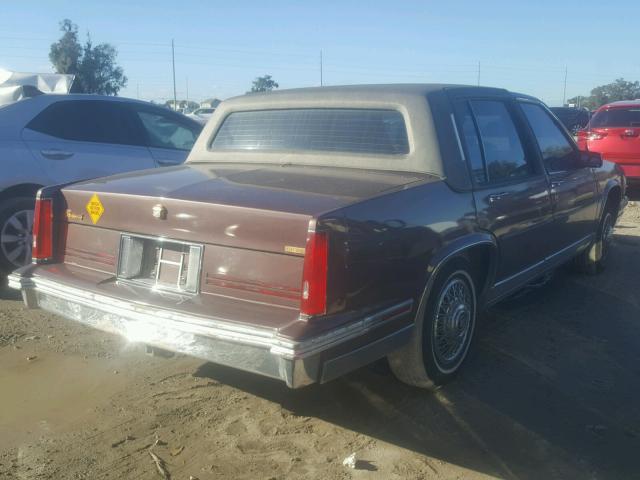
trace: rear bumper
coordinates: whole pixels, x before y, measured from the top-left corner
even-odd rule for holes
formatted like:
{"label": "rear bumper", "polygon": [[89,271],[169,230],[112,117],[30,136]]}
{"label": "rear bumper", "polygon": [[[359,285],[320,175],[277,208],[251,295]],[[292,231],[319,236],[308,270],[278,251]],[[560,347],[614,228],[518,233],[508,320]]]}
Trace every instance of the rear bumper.
{"label": "rear bumper", "polygon": [[[99,294],[48,279],[23,275],[18,271],[8,277],[9,287],[21,291],[26,307],[39,308],[100,330],[121,335],[131,341],[147,344],[284,381],[292,389],[318,382],[323,383],[369,363],[404,345],[409,339],[413,330],[413,322],[396,329],[383,328],[411,315],[413,302],[408,300],[327,333],[301,341],[297,341],[282,337],[273,331],[232,323],[218,319],[192,316]],[[369,338],[366,343],[356,341],[365,337]],[[354,343],[354,348],[345,348],[350,342]]]}

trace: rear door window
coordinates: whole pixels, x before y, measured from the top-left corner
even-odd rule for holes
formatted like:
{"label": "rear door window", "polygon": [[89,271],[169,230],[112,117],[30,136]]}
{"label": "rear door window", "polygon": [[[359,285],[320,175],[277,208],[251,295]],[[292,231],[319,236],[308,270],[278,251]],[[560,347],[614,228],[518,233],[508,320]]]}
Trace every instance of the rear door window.
{"label": "rear door window", "polygon": [[389,110],[355,109],[318,109],[263,110],[259,111],[233,112],[227,116],[211,143],[211,150],[243,150],[266,151],[288,150],[305,151],[327,151],[368,154],[381,154],[392,155],[409,153],[409,143],[403,115],[399,111]]}
{"label": "rear door window", "polygon": [[[476,179],[476,183],[496,183],[512,181],[529,176],[534,172],[527,159],[523,145],[510,112],[505,102],[490,100],[471,100],[469,104],[481,146],[485,172]],[[471,167],[475,177],[478,169],[476,160],[476,168],[471,160]],[[468,130],[470,135],[469,127],[463,127],[463,131]],[[467,139],[467,148],[470,143]]]}
{"label": "rear door window", "polygon": [[636,108],[613,108],[601,111],[595,114],[591,120],[590,127],[595,128],[629,128],[640,127],[640,106]]}
{"label": "rear door window", "polygon": [[49,106],[33,119],[26,127],[32,130],[61,139],[85,142],[130,145],[139,145],[138,127],[125,103],[113,101],[87,100],[69,100],[57,102]]}
{"label": "rear door window", "polygon": [[547,170],[551,172],[556,171],[563,171],[572,168],[576,154],[576,151],[566,136],[542,106],[531,103],[521,103],[521,107],[533,131],[542,156],[543,161]]}

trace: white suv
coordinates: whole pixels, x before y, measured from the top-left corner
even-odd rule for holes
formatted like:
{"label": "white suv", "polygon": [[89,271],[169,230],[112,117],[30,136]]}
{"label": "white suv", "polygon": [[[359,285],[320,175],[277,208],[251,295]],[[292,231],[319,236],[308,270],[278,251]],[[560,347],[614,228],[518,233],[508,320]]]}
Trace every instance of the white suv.
{"label": "white suv", "polygon": [[179,164],[184,161],[202,128],[199,123],[180,114],[142,101],[94,95],[42,95],[0,107],[0,271],[6,272],[31,261],[31,233],[35,193],[43,186],[66,183],[124,172]]}

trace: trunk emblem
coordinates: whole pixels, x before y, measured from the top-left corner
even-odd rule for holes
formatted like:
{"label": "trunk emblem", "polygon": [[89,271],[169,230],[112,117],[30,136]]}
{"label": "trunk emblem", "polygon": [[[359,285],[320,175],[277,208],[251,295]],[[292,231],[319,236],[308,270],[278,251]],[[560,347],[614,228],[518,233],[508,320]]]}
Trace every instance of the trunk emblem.
{"label": "trunk emblem", "polygon": [[94,193],[89,201],[86,206],[86,210],[92,220],[93,224],[97,224],[103,214],[105,210],[98,196]]}
{"label": "trunk emblem", "polygon": [[287,253],[290,253],[300,255],[304,255],[305,253],[305,249],[304,247],[300,247],[285,245],[283,250]]}
{"label": "trunk emblem", "polygon": [[73,210],[67,209],[66,212],[66,216],[69,221],[82,221],[84,218],[84,214],[76,214],[71,211]]}
{"label": "trunk emblem", "polygon": [[164,220],[167,218],[167,214],[168,214],[167,208],[160,204],[156,204],[152,209],[152,211],[153,217],[159,219]]}

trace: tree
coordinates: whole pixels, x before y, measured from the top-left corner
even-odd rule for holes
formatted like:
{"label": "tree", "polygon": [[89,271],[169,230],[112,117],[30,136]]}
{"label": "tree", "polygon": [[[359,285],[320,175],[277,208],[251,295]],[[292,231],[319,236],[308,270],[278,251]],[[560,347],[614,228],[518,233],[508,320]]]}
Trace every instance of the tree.
{"label": "tree", "polygon": [[67,19],[60,22],[60,30],[64,33],[59,41],[51,45],[49,56],[54,68],[57,73],[68,73],[77,74],[82,54],[82,47],[78,40],[78,31],[77,26]]}
{"label": "tree", "polygon": [[272,91],[275,87],[275,89],[279,88],[279,84],[273,80],[271,75],[265,75],[261,77],[258,77],[253,81],[251,89],[248,93],[255,92],[263,92]]}
{"label": "tree", "polygon": [[605,104],[616,101],[625,100],[632,100],[640,98],[640,82],[636,81],[634,82],[626,81],[622,78],[618,78],[612,83],[596,87],[591,90],[590,96],[575,97],[568,99],[568,103],[577,104],[586,108],[593,110]]}
{"label": "tree", "polygon": [[67,18],[60,23],[60,28],[63,34],[59,40],[51,45],[49,56],[54,68],[57,73],[72,74],[76,76],[71,89],[71,93],[93,93],[105,95],[117,95],[120,89],[126,86],[127,80],[122,68],[116,65],[117,50],[111,45],[105,42],[94,46],[89,34],[85,44],[81,45],[78,39],[78,27]]}

